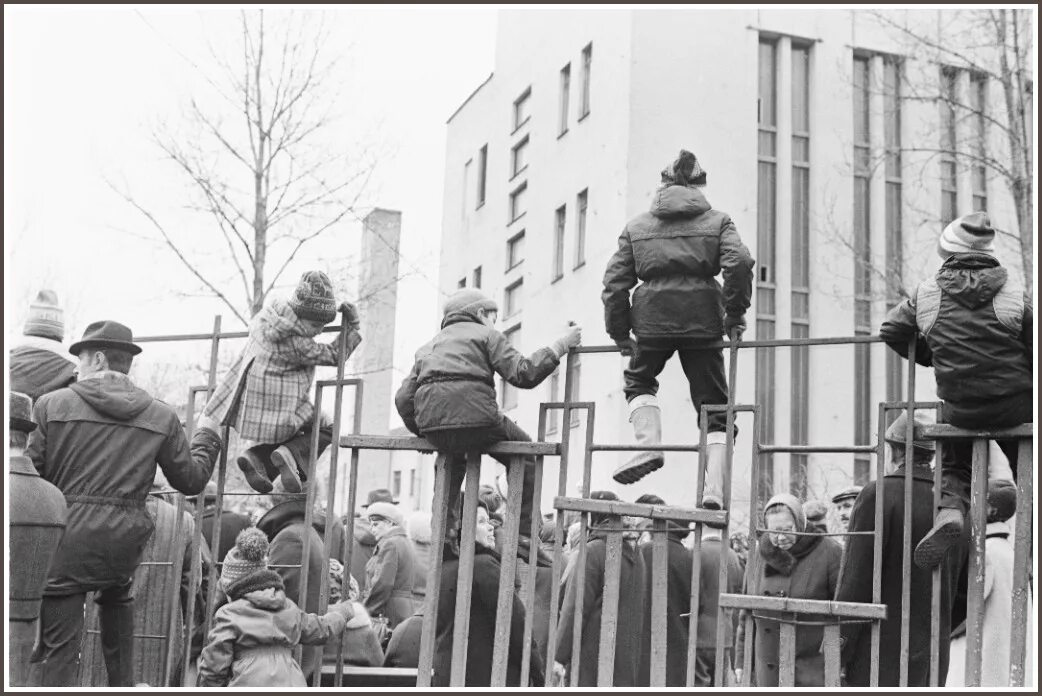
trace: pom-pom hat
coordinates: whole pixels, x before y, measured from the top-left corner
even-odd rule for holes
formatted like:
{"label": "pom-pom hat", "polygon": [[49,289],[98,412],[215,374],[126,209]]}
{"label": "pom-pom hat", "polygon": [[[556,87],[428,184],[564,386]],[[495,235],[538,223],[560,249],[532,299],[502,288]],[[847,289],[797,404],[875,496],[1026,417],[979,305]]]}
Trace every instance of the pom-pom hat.
{"label": "pom-pom hat", "polygon": [[223,561],[220,581],[226,592],[231,584],[253,573],[267,569],[268,540],[265,534],[256,527],[250,527],[240,532],[236,539],[235,545],[228,553]]}

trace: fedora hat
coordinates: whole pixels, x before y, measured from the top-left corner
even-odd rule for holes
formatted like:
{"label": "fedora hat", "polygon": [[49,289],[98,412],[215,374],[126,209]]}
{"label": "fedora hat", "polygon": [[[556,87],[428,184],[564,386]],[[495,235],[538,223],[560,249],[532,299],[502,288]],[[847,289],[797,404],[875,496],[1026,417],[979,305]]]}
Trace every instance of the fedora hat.
{"label": "fedora hat", "polygon": [[109,320],[102,320],[90,324],[86,329],[81,340],[73,344],[70,348],[70,353],[78,356],[81,351],[86,348],[111,348],[125,351],[133,355],[139,354],[142,349],[137,345],[133,343],[133,336],[130,328],[117,322]]}
{"label": "fedora hat", "polygon": [[9,427],[13,430],[28,433],[36,429],[36,425],[32,420],[32,399],[26,394],[19,392],[11,391],[9,394]]}
{"label": "fedora hat", "polygon": [[375,503],[380,502],[385,502],[397,505],[399,501],[395,500],[391,491],[385,488],[370,490],[367,495],[367,502],[360,507],[366,508]]}

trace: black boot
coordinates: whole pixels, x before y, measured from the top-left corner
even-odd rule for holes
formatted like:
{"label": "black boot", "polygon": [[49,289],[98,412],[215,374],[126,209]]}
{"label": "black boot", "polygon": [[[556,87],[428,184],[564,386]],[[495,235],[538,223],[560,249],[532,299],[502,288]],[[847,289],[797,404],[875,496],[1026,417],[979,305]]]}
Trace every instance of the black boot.
{"label": "black boot", "polygon": [[134,611],[132,601],[100,605],[100,639],[110,687],[134,687],[133,667],[134,661]]}
{"label": "black boot", "polygon": [[249,485],[256,491],[263,494],[271,493],[273,487],[271,482],[276,474],[268,472],[267,467],[262,457],[255,452],[254,448],[250,448],[237,458],[237,464]]}

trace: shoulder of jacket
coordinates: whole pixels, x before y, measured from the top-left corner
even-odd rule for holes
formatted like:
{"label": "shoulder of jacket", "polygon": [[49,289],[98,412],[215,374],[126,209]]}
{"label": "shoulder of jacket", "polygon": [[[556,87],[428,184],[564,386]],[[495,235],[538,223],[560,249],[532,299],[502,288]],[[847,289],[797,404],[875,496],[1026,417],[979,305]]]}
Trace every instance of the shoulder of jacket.
{"label": "shoulder of jacket", "polygon": [[992,300],[995,315],[1002,325],[1013,331],[1020,331],[1026,307],[1023,287],[1011,278],[1007,278],[1006,282]]}
{"label": "shoulder of jacket", "polygon": [[917,287],[914,295],[916,324],[920,332],[925,336],[931,331],[938,317],[942,292],[936,278],[931,277],[921,282]]}

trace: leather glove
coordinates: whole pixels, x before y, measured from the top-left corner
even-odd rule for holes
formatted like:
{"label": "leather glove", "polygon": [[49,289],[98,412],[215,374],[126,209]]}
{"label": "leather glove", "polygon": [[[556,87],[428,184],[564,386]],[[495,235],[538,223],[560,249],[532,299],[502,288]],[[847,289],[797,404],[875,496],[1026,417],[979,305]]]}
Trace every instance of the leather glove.
{"label": "leather glove", "polygon": [[726,314],[724,320],[724,327],[726,335],[730,338],[732,335],[733,331],[737,331],[737,337],[739,340],[747,327],[744,315],[737,315]]}
{"label": "leather glove", "polygon": [[635,351],[636,345],[632,338],[627,335],[626,337],[613,339],[615,343],[619,348],[622,355],[627,357],[632,356]]}
{"label": "leather glove", "polygon": [[347,318],[349,326],[357,331],[360,326],[358,310],[355,305],[346,301],[340,304],[338,308]]}

